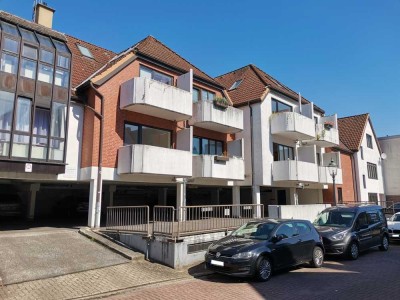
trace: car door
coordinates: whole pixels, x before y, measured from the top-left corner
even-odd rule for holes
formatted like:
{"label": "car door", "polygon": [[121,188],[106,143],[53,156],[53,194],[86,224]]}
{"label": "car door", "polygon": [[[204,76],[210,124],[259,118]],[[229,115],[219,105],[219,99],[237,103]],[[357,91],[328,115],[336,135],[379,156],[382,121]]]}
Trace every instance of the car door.
{"label": "car door", "polygon": [[369,227],[369,223],[367,219],[367,215],[366,212],[361,212],[358,216],[356,221],[354,230],[358,241],[359,241],[360,249],[364,250],[369,248],[371,244],[371,240],[372,236]]}
{"label": "car door", "polygon": [[314,239],[311,233],[311,229],[309,225],[305,222],[299,221],[295,221],[295,225],[297,232],[297,236],[299,240],[299,243],[297,247],[297,250],[299,254],[299,259],[303,262],[307,262],[311,260],[315,243]]}
{"label": "car door", "polygon": [[285,222],[278,227],[275,232],[274,236],[280,236],[283,238],[280,240],[275,242],[270,246],[271,250],[271,254],[276,268],[282,268],[295,265],[299,262],[299,250],[297,249],[298,245],[299,239],[296,233],[295,226],[294,222]]}
{"label": "car door", "polygon": [[367,212],[367,218],[369,222],[369,226],[371,237],[371,242],[369,246],[370,247],[372,247],[380,245],[381,241],[381,233],[382,223],[380,219],[380,217],[377,210],[372,210]]}

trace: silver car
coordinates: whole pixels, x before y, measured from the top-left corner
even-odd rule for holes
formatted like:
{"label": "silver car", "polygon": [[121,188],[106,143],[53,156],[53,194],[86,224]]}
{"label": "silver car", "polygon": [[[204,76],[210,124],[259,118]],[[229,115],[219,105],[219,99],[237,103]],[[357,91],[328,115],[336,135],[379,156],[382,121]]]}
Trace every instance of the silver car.
{"label": "silver car", "polygon": [[389,236],[390,240],[399,240],[400,242],[400,212],[396,213],[388,220],[388,226]]}

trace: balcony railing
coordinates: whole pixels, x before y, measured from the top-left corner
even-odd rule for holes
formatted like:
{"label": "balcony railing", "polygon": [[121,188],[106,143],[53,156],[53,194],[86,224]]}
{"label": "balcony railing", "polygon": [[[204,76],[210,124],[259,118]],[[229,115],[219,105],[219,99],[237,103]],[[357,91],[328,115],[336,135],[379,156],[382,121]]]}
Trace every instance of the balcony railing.
{"label": "balcony railing", "polygon": [[314,163],[292,160],[287,160],[283,161],[273,161],[273,181],[291,181],[314,182],[319,182],[318,171],[318,166]]}
{"label": "balcony railing", "polygon": [[235,157],[222,157],[214,155],[193,155],[193,177],[198,178],[222,179],[229,180],[244,180],[245,171],[244,168],[244,162],[243,158]]}
{"label": "balcony railing", "polygon": [[147,78],[137,77],[126,82],[121,85],[120,108],[126,110],[132,111],[160,118],[177,121],[188,120],[192,115],[192,94],[185,90]]}
{"label": "balcony railing", "polygon": [[226,108],[222,108],[215,106],[212,102],[208,101],[200,101],[193,104],[193,117],[189,120],[189,124],[194,126],[203,128],[219,132],[227,133],[227,134],[239,132],[243,130],[243,111],[239,109],[229,106]]}
{"label": "balcony railing", "polygon": [[316,124],[316,133],[315,144],[321,147],[330,147],[334,146],[339,145],[339,133],[338,129],[328,126],[324,124]]}
{"label": "balcony railing", "polygon": [[296,112],[281,112],[277,113],[273,113],[271,116],[271,133],[276,135],[280,135],[295,140],[302,140],[313,139],[315,136],[315,121],[308,117],[300,114]]}
{"label": "balcony railing", "polygon": [[192,154],[190,151],[186,151],[146,145],[141,145],[137,144],[133,145],[124,146],[118,149],[118,174],[145,174],[162,175],[175,176],[188,177],[192,176]]}

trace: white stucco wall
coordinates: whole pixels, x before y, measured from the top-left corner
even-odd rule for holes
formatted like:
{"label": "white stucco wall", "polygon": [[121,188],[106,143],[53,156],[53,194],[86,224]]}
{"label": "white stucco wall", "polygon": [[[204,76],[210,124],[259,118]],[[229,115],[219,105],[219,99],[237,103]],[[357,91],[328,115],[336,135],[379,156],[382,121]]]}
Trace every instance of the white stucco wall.
{"label": "white stucco wall", "polygon": [[387,156],[386,160],[383,160],[383,174],[385,191],[387,195],[400,195],[400,134],[395,136],[379,138],[379,142],[381,147],[382,152],[386,154]]}

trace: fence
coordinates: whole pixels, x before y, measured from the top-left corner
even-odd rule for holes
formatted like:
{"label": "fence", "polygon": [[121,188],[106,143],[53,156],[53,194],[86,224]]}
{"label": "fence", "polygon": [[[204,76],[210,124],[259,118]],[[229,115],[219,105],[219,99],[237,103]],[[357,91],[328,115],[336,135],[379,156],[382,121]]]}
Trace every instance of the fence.
{"label": "fence", "polygon": [[150,224],[149,206],[131,207],[111,207],[107,208],[107,221],[106,230],[113,231],[142,233],[165,236],[174,239],[193,234],[197,234],[220,231],[231,230],[240,226],[244,223],[254,219],[263,218],[263,205],[247,204],[241,205],[220,205],[198,206],[185,206],[177,209],[172,206],[154,206],[153,211],[153,220]]}
{"label": "fence", "polygon": [[142,233],[150,236],[150,232],[149,211],[150,213],[149,206],[120,206],[116,207],[107,207],[107,211],[106,230],[112,231],[125,232],[123,231],[129,232]]}

